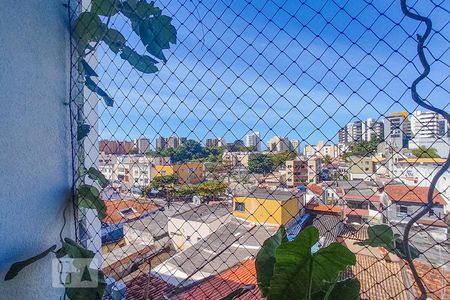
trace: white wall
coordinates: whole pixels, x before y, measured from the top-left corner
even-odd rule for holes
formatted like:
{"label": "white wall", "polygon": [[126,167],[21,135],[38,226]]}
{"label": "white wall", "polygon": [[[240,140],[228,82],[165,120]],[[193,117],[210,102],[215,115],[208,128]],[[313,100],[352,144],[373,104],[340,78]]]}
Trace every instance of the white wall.
{"label": "white wall", "polygon": [[[67,12],[61,1],[30,0],[19,2],[11,0],[2,0],[0,12],[0,149],[0,280],[1,299],[59,299],[63,293],[63,289],[52,289],[51,284],[51,261],[49,257],[25,269],[13,280],[6,282],[2,280],[11,263],[34,255],[59,241],[59,231],[62,226],[62,212],[65,204],[63,196],[70,186],[70,138],[68,108],[64,103],[68,98],[68,69],[69,39],[67,27]],[[68,214],[68,224],[65,236],[72,237],[74,232],[71,208]]]}

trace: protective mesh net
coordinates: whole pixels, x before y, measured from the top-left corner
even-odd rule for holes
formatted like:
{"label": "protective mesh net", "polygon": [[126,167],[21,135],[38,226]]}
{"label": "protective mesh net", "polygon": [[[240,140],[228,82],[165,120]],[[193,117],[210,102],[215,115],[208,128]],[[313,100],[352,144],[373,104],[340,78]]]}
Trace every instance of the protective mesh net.
{"label": "protective mesh net", "polygon": [[[420,106],[411,95],[413,83],[423,72],[417,34],[424,34],[427,24],[404,15],[399,1],[192,1],[156,1],[162,15],[169,16],[176,31],[176,42],[160,54],[144,46],[133,23],[121,13],[100,17],[104,24],[121,32],[129,49],[151,56],[154,62],[142,62],[146,70],[151,64],[159,69],[155,72],[143,72],[131,63],[131,58],[104,41],[88,47],[86,60],[99,76],[94,81],[115,101],[112,107],[105,105],[103,99],[80,83],[79,47],[73,40],[71,99],[74,136],[84,123],[92,128],[80,143],[74,143],[74,175],[80,175],[80,165],[96,166],[110,182],[101,192],[107,208],[106,217],[100,221],[94,211],[75,207],[78,240],[101,257],[102,269],[115,283],[114,289],[125,291],[126,299],[220,299],[238,288],[247,287],[239,299],[262,299],[257,286],[255,258],[264,241],[284,225],[289,239],[293,239],[309,224],[319,229],[319,248],[334,242],[342,243],[356,255],[356,264],[341,276],[359,278],[362,299],[409,299],[419,297],[421,284],[432,299],[448,299],[450,295],[448,220],[450,175],[445,164],[450,145],[449,123],[445,116]],[[408,9],[432,21],[432,28],[423,48],[431,71],[417,86],[417,92],[427,105],[449,111],[449,11],[448,3],[437,1],[407,1]],[[369,225],[387,224],[402,237],[407,227],[409,241],[420,253],[414,265],[381,247],[357,244],[367,238]],[[90,1],[71,0],[70,20],[73,27],[81,12],[92,10]],[[116,1],[116,5],[128,4],[131,9],[140,1]],[[444,172],[436,183],[431,182],[438,172]],[[419,274],[422,283],[416,283],[415,272]],[[427,213],[415,219],[425,208]]]}

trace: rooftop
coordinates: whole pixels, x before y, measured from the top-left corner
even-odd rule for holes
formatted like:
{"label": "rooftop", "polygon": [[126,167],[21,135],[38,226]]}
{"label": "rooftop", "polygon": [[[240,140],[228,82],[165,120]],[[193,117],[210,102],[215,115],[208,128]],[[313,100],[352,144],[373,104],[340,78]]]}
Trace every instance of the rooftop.
{"label": "rooftop", "polygon": [[154,204],[150,203],[141,203],[134,200],[129,199],[127,200],[105,200],[106,208],[106,215],[102,221],[109,224],[116,224],[129,221],[138,219],[147,215],[160,209],[160,207]]}
{"label": "rooftop", "polygon": [[[392,201],[397,202],[406,202],[422,204],[427,204],[427,196],[429,189],[428,187],[415,186],[397,185],[388,185],[384,187],[384,191],[389,197]],[[446,202],[440,195],[436,190],[433,195],[433,199],[435,204],[446,205]]]}
{"label": "rooftop", "polygon": [[300,193],[301,192],[297,192],[281,190],[277,189],[272,191],[273,190],[263,189],[256,189],[252,191],[244,194],[238,195],[235,196],[240,197],[253,198],[269,200],[282,201],[286,201],[294,197],[297,197]]}
{"label": "rooftop", "polygon": [[195,206],[189,210],[173,215],[172,218],[182,219],[188,221],[192,221],[203,222],[207,223],[227,215],[231,215],[231,208],[229,205],[222,203],[214,204],[204,204],[197,206]]}
{"label": "rooftop", "polygon": [[441,158],[421,158],[413,157],[411,158],[406,158],[398,161],[398,163],[417,164],[434,164],[432,165],[440,164],[444,164],[446,160],[447,159]]}

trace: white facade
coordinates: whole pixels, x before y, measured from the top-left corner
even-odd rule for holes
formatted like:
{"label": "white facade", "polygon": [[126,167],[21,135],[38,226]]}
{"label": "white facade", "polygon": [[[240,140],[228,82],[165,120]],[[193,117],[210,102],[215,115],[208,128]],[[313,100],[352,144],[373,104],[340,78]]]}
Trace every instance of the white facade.
{"label": "white facade", "polygon": [[141,138],[136,140],[135,141],[135,146],[139,154],[143,154],[147,153],[150,149],[150,140],[147,138]]}
{"label": "white facade", "polygon": [[287,151],[292,150],[292,145],[288,138],[286,137],[274,136],[268,141],[267,145],[270,152],[276,152]]}
{"label": "white facade", "polygon": [[256,149],[256,151],[261,151],[261,137],[259,132],[250,132],[245,136],[245,140],[244,143],[246,147],[255,147]]}

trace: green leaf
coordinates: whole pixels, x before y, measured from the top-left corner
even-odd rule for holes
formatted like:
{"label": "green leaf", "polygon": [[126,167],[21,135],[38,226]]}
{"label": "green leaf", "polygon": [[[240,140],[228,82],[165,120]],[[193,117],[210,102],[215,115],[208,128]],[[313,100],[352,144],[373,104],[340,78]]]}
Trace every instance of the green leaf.
{"label": "green leaf", "polygon": [[[105,277],[103,272],[101,270],[97,270],[85,267],[81,269],[76,272],[69,273],[66,279],[66,289],[67,297],[72,300],[101,300],[105,291],[106,287]],[[71,284],[75,282],[77,283],[77,287],[71,287]],[[90,276],[86,276],[87,273]],[[96,280],[93,282],[91,281]]]}
{"label": "green leaf", "polygon": [[4,280],[7,281],[12,279],[17,276],[20,271],[27,266],[43,258],[56,249],[56,245],[54,245],[49,248],[41,253],[28,259],[21,261],[13,263],[8,271],[5,276]]}
{"label": "green leaf", "polygon": [[[56,258],[61,258],[67,255],[69,257],[74,259],[73,264],[76,268],[80,269],[90,265],[91,260],[95,255],[91,250],[86,249],[82,246],[74,241],[68,238],[64,238],[62,242],[62,247],[56,251]],[[82,260],[76,260],[80,258]]]}
{"label": "green leaf", "polygon": [[323,291],[326,285],[336,281],[340,273],[345,270],[347,267],[356,263],[356,259],[354,254],[344,246],[338,243],[333,243],[313,254],[311,252],[311,248],[319,241],[319,232],[314,226],[309,226],[300,232],[294,241],[281,244],[276,251],[276,261],[267,299],[269,300],[278,299],[300,299],[309,298],[310,295]]}
{"label": "green leaf", "polygon": [[107,29],[106,33],[103,38],[103,40],[109,47],[113,52],[117,54],[126,44],[126,40],[124,36],[117,30],[113,29]]}
{"label": "green leaf", "polygon": [[100,171],[93,167],[90,167],[87,173],[89,178],[93,180],[96,180],[102,188],[106,188],[108,185],[108,181],[106,178]]}
{"label": "green leaf", "polygon": [[154,2],[148,3],[144,0],[140,0],[142,1],[137,2],[135,6],[135,12],[140,18],[144,19],[154,15],[156,15],[160,13],[160,9],[159,8],[154,6]]}
{"label": "green leaf", "polygon": [[102,98],[107,106],[112,107],[114,103],[114,100],[102,89],[89,77],[85,77],[85,84],[88,89],[95,93]]}
{"label": "green leaf", "polygon": [[90,131],[91,127],[89,124],[82,124],[77,127],[77,140],[80,141],[87,136]]}
{"label": "green leaf", "polygon": [[90,65],[83,59],[82,58],[81,63],[82,64],[85,74],[86,75],[90,77],[98,77],[98,75]]}
{"label": "green leaf", "polygon": [[120,1],[118,0],[92,0],[91,12],[95,14],[96,14],[104,16],[110,16],[115,15],[118,11],[118,9],[116,3]]}
{"label": "green leaf", "polygon": [[149,56],[139,54],[135,51],[128,47],[124,47],[121,54],[121,58],[128,61],[131,65],[139,71],[140,71],[144,73],[153,73],[159,70],[158,69],[154,64],[158,62]]}
{"label": "green leaf", "polygon": [[76,40],[78,44],[79,52],[83,53],[87,46],[91,42],[96,42],[100,40],[106,30],[106,26],[102,22],[99,17],[99,16],[91,12],[82,12],[77,19],[75,23],[74,34]]}
{"label": "green leaf", "polygon": [[100,194],[97,188],[91,185],[83,184],[78,187],[77,194],[78,203],[79,207],[87,208],[96,209],[98,213],[100,219],[106,218],[106,206],[104,202],[100,197]]}
{"label": "green leaf", "polygon": [[287,238],[285,230],[283,226],[281,226],[276,234],[265,240],[262,247],[258,253],[256,257],[255,264],[257,273],[257,277],[258,285],[264,298],[266,297],[269,291],[270,283],[273,273],[274,266],[276,261],[275,256],[276,249],[283,243],[287,242]]}
{"label": "green leaf", "polygon": [[[399,238],[395,239],[395,247],[398,253],[400,253],[403,259],[406,259],[407,255],[406,248],[404,247],[403,240]],[[411,258],[413,260],[417,258],[421,255],[421,253],[417,248],[410,244],[408,245],[410,250]]]}
{"label": "green leaf", "polygon": [[166,62],[167,60],[162,51],[162,48],[155,42],[153,42],[148,45],[147,45],[146,49],[149,53],[158,58]]}
{"label": "green leaf", "polygon": [[376,225],[368,227],[368,239],[356,244],[362,245],[366,245],[374,247],[385,247],[389,251],[393,252],[395,247],[394,242],[394,236],[392,228],[387,225],[384,224],[380,225]]}
{"label": "green leaf", "polygon": [[360,299],[360,283],[358,279],[354,278],[350,278],[345,280],[336,282],[330,285],[329,289],[325,294],[323,291],[314,295],[313,294],[313,299],[322,300],[322,299],[326,300],[330,299],[331,300],[335,299],[354,300]]}

